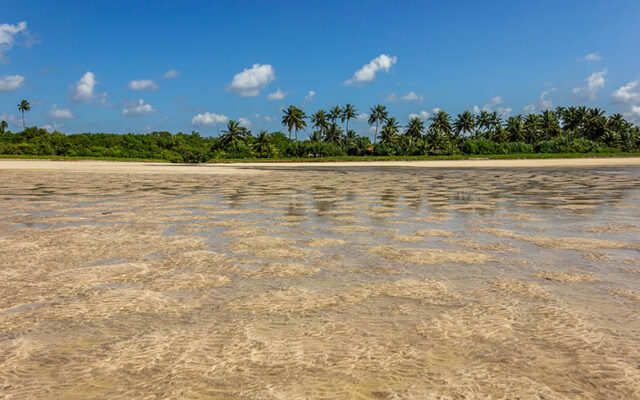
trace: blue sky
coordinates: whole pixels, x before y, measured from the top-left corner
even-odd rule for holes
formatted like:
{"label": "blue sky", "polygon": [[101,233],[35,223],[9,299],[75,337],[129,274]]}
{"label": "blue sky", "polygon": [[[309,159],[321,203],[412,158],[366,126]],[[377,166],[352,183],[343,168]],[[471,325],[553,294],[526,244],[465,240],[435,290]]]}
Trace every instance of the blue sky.
{"label": "blue sky", "polygon": [[[640,120],[640,1],[460,1],[456,2],[320,1],[297,2],[179,1],[3,1],[0,22],[0,118],[7,120],[14,131],[21,125],[16,105],[22,98],[32,102],[32,111],[27,114],[28,124],[56,128],[65,132],[145,132],[163,130],[216,134],[227,119],[240,119],[254,131],[280,129],[281,109],[290,104],[302,106],[307,113],[337,104],[352,103],[363,114],[373,105],[382,103],[404,124],[411,113],[425,118],[437,107],[454,114],[469,108],[495,110],[506,116],[561,105],[587,104],[626,114],[629,119]],[[365,122],[351,123],[361,135],[369,132]]]}

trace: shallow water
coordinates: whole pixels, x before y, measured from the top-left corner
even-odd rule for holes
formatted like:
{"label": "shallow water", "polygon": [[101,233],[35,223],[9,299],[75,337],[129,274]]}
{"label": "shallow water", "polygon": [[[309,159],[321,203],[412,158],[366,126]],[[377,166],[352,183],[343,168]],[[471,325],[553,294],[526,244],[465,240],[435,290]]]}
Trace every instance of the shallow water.
{"label": "shallow water", "polygon": [[0,186],[0,399],[202,398],[274,399],[305,398],[411,399],[514,398],[576,399],[638,398],[640,382],[640,171],[639,167],[516,169],[339,168],[278,168],[266,174],[220,175],[139,174],[38,171],[2,171]]}

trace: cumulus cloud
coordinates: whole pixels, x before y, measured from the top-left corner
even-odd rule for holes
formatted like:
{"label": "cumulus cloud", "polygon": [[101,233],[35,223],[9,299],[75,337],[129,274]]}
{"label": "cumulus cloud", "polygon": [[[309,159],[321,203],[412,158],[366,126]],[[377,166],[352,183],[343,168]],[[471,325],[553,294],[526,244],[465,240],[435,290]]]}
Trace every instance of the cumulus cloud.
{"label": "cumulus cloud", "polygon": [[251,128],[252,124],[251,120],[248,119],[248,118],[240,117],[242,118],[238,118],[238,123],[242,126],[246,128]]}
{"label": "cumulus cloud", "polygon": [[612,102],[620,104],[627,104],[636,103],[640,102],[640,80],[630,82],[613,92],[612,97]]}
{"label": "cumulus cloud", "polygon": [[306,105],[307,104],[312,101],[316,93],[314,90],[309,90],[303,101],[302,106]]}
{"label": "cumulus cloud", "polygon": [[275,92],[269,93],[267,96],[267,100],[281,100],[285,98],[288,93],[289,92],[282,92],[280,88],[278,88]]}
{"label": "cumulus cloud", "polygon": [[0,61],[6,61],[6,54],[16,43],[16,38],[20,35],[24,36],[28,41],[30,36],[27,27],[27,23],[23,21],[16,24],[10,24],[6,23],[0,24]]}
{"label": "cumulus cloud", "polygon": [[71,90],[72,92],[71,97],[73,101],[84,103],[90,103],[98,97],[107,95],[106,94],[98,95],[94,94],[94,89],[98,82],[96,79],[95,74],[89,71],[88,71],[72,86]]}
{"label": "cumulus cloud", "polygon": [[124,107],[121,113],[126,116],[140,116],[150,114],[156,110],[149,104],[145,103],[143,99],[139,99],[138,102],[129,105]]}
{"label": "cumulus cloud", "polygon": [[389,102],[393,102],[397,101],[397,97],[395,93],[395,91],[384,98],[384,101]]}
{"label": "cumulus cloud", "polygon": [[586,54],[584,58],[587,61],[598,61],[602,60],[602,58],[597,51],[592,53]]}
{"label": "cumulus cloud", "polygon": [[206,112],[198,114],[192,118],[191,125],[194,126],[214,126],[217,124],[223,124],[229,121],[229,119],[227,116],[220,114]]}
{"label": "cumulus cloud", "polygon": [[553,108],[553,103],[548,97],[548,95],[556,90],[555,88],[550,88],[550,89],[543,91],[540,95],[538,100],[527,105],[522,108],[525,113],[533,113],[537,111],[548,110]]}
{"label": "cumulus cloud", "polygon": [[424,102],[424,96],[413,91],[408,92],[408,93],[401,97],[401,100],[406,101],[414,101],[420,103]]}
{"label": "cumulus cloud", "polygon": [[408,115],[408,119],[418,118],[423,120],[427,120],[430,116],[430,114],[427,110],[423,110],[418,113],[411,113]]}
{"label": "cumulus cloud", "polygon": [[57,119],[70,119],[74,118],[74,116],[72,112],[68,109],[61,109],[59,108],[54,104],[50,111],[49,110],[48,115],[50,118]]}
{"label": "cumulus cloud", "polygon": [[172,79],[177,78],[180,74],[180,72],[172,69],[173,70],[169,70],[162,75],[163,78],[168,79]]}
{"label": "cumulus cloud", "polygon": [[356,120],[362,122],[368,122],[368,117],[369,119],[370,114],[366,113],[361,113],[356,116]]}
{"label": "cumulus cloud", "polygon": [[505,100],[500,96],[495,96],[487,103],[481,108],[475,104],[472,109],[473,113],[477,114],[482,111],[491,112],[496,112],[502,116],[507,116],[513,111],[511,107],[504,106]]}
{"label": "cumulus cloud", "polygon": [[129,82],[128,87],[129,89],[136,90],[156,90],[159,88],[158,87],[152,80],[148,79],[143,79],[141,80],[133,80]]}
{"label": "cumulus cloud", "polygon": [[22,86],[26,79],[24,76],[18,75],[7,75],[0,77],[0,92],[4,92],[13,91],[17,89]]}
{"label": "cumulus cloud", "polygon": [[629,112],[625,114],[626,119],[627,118],[634,123],[640,123],[640,106],[636,105],[631,105],[629,109]]}
{"label": "cumulus cloud", "polygon": [[268,64],[263,65],[259,64],[254,64],[251,68],[245,69],[241,72],[235,75],[229,87],[230,90],[244,97],[254,97],[259,95],[260,91],[275,79],[275,73],[273,67]]}
{"label": "cumulus cloud", "polygon": [[389,72],[391,66],[397,63],[397,57],[384,54],[382,54],[372,60],[354,73],[353,77],[345,82],[346,85],[359,84],[374,81],[376,77],[376,73],[380,71]]}
{"label": "cumulus cloud", "polygon": [[574,87],[573,92],[574,98],[579,101],[581,100],[592,101],[596,100],[597,96],[597,90],[603,87],[605,83],[605,79],[604,77],[607,72],[606,68],[601,71],[597,72],[593,72],[586,80],[587,85],[584,87]]}
{"label": "cumulus cloud", "polygon": [[[15,115],[14,114],[0,113],[0,120],[4,120],[5,121],[10,125],[12,125],[22,127],[22,123],[20,118],[19,118]],[[25,115],[25,120],[28,120],[26,116]]]}

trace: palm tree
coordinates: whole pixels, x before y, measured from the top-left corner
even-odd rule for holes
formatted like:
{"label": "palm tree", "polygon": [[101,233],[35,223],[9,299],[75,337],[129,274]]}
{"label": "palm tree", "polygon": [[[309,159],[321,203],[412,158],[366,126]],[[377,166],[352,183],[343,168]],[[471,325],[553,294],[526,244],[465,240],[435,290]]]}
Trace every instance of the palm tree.
{"label": "palm tree", "polygon": [[335,124],[337,120],[341,118],[342,116],[343,111],[339,105],[337,105],[330,109],[329,114],[329,118],[333,124]]}
{"label": "palm tree", "polygon": [[276,147],[272,143],[271,136],[265,131],[261,131],[257,137],[255,142],[252,147],[259,157],[268,157],[268,158],[276,156],[278,152]]}
{"label": "palm tree", "polygon": [[18,107],[19,111],[21,111],[22,115],[23,128],[25,128],[24,116],[24,112],[27,111],[29,111],[31,108],[30,103],[26,100],[23,99],[19,105],[18,103]]}
{"label": "palm tree", "polygon": [[540,119],[539,115],[535,114],[530,114],[525,118],[524,125],[524,129],[526,134],[529,139],[529,144],[534,144],[536,140],[540,124]]}
{"label": "palm tree", "polygon": [[309,140],[313,142],[318,142],[322,141],[322,135],[319,131],[315,130],[314,130],[312,134],[309,136]]}
{"label": "palm tree", "polygon": [[4,120],[3,119],[0,123],[0,133],[2,133],[4,134],[8,126],[8,123]]}
{"label": "palm tree", "polygon": [[451,136],[452,130],[451,119],[449,114],[443,110],[439,110],[436,114],[433,115],[429,118],[431,122],[430,126],[430,130],[435,130],[446,136]]}
{"label": "palm tree", "polygon": [[310,120],[313,125],[312,126],[320,131],[321,134],[324,134],[328,126],[327,120],[326,118],[326,114],[324,110],[320,109],[315,113],[311,115]]}
{"label": "palm tree", "polygon": [[545,140],[549,139],[556,136],[560,132],[560,128],[557,116],[553,111],[545,110],[542,114],[539,125],[540,129],[544,135]]}
{"label": "palm tree", "polygon": [[226,129],[222,131],[221,141],[225,147],[234,146],[240,142],[244,142],[249,134],[249,131],[244,127],[240,125],[237,121],[233,120],[229,120]]}
{"label": "palm tree", "polygon": [[473,131],[475,127],[475,119],[473,115],[470,111],[466,110],[462,114],[458,114],[455,122],[454,123],[454,127],[457,135],[460,135],[464,133],[469,133]]}
{"label": "palm tree", "polygon": [[405,135],[415,138],[421,138],[425,129],[423,121],[419,117],[415,117],[410,120],[405,131]]}
{"label": "palm tree", "polygon": [[292,105],[291,104],[287,110],[284,113],[282,120],[282,124],[288,129],[289,133],[289,138],[291,138],[291,134],[292,130],[295,130],[295,140],[298,141],[297,134],[298,130],[303,129],[307,126],[305,120],[306,116],[305,113],[300,109]]}
{"label": "palm tree", "polygon": [[341,120],[344,122],[346,119],[346,131],[348,134],[349,130],[349,123],[350,119],[355,118],[357,114],[357,111],[353,105],[347,103],[344,108],[342,113]]}
{"label": "palm tree", "polygon": [[488,111],[483,110],[480,113],[476,118],[476,136],[482,128],[486,132],[490,127],[491,122],[491,118],[490,115]]}
{"label": "palm tree", "polygon": [[502,125],[502,117],[495,111],[494,111],[489,114],[489,130],[491,131],[495,131],[499,128],[497,127]]}
{"label": "palm tree", "polygon": [[506,130],[508,135],[509,141],[514,142],[519,142],[524,140],[523,129],[523,120],[521,114],[516,116],[508,117],[506,125]]}
{"label": "palm tree", "polygon": [[373,125],[375,122],[376,128],[374,138],[374,144],[376,143],[378,131],[379,122],[385,122],[388,118],[388,113],[385,106],[381,105],[379,105],[370,108],[370,115],[368,121],[369,125]]}
{"label": "palm tree", "polygon": [[391,143],[396,141],[398,137],[398,132],[395,128],[394,126],[386,124],[387,125],[383,126],[380,132],[381,143]]}

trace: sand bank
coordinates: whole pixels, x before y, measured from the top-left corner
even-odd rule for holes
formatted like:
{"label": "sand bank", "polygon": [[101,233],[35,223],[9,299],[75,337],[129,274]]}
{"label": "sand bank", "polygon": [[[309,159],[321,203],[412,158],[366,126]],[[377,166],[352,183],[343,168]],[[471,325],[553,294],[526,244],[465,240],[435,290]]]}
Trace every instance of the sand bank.
{"label": "sand bank", "polygon": [[0,170],[51,170],[81,172],[113,172],[136,173],[178,173],[201,174],[246,174],[265,173],[268,169],[281,168],[305,168],[368,167],[471,168],[524,168],[547,167],[584,167],[617,166],[640,166],[640,157],[622,157],[618,158],[582,158],[560,159],[510,159],[506,160],[490,159],[456,160],[379,161],[319,162],[276,162],[213,164],[181,164],[85,160],[73,161],[0,159]]}

